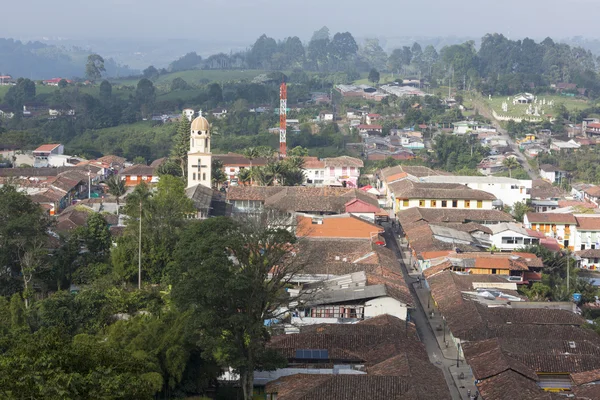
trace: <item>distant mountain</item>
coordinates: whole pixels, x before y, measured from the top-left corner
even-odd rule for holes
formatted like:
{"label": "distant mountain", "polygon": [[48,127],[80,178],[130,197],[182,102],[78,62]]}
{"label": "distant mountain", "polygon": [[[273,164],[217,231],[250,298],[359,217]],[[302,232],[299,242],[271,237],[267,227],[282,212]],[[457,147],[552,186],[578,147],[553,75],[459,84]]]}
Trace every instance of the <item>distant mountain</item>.
{"label": "distant mountain", "polygon": [[[10,75],[15,78],[22,77],[33,79],[47,79],[57,77],[71,78],[84,77],[86,60],[90,52],[76,47],[69,48],[45,44],[38,41],[28,42],[22,42],[18,40],[0,38],[0,75]],[[112,59],[105,59],[105,67],[107,71],[107,76],[128,76],[138,72],[131,69],[126,66],[122,66]]]}

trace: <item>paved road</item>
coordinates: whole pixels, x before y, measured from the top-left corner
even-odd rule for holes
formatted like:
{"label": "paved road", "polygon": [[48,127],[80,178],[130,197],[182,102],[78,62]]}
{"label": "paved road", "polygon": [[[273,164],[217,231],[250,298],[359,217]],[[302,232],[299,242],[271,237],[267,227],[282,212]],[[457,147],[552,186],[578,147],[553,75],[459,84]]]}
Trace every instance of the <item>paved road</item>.
{"label": "paved road", "polygon": [[538,172],[533,170],[529,164],[527,159],[524,154],[520,151],[519,146],[511,139],[506,130],[503,129],[500,124],[493,116],[488,106],[484,103],[473,99],[473,104],[484,117],[488,118],[497,129],[498,133],[506,139],[508,144],[516,155],[520,163],[531,179],[538,179],[539,177]]}
{"label": "paved road", "polygon": [[399,261],[404,278],[409,287],[414,300],[415,308],[411,315],[412,320],[415,324],[419,337],[424,344],[428,353],[431,364],[432,363],[442,370],[453,399],[462,399],[461,395],[448,368],[454,361],[449,360],[444,357],[436,339],[435,335],[424,310],[419,301],[417,294],[413,285],[417,280],[417,278],[410,276],[409,272],[403,258],[403,254],[397,242],[395,233],[388,227],[386,227],[385,234],[386,243],[387,247],[394,251]]}

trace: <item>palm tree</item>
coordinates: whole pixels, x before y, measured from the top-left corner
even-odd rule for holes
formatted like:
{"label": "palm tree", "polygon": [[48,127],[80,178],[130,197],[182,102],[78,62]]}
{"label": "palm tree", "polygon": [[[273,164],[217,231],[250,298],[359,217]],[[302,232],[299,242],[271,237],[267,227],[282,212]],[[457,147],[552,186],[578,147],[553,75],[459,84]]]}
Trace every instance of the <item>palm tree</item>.
{"label": "palm tree", "polygon": [[152,204],[150,203],[150,209],[144,206],[148,205],[149,200],[152,196],[152,193],[146,183],[144,182],[136,186],[133,192],[127,196],[127,200],[126,209],[127,215],[132,216],[138,215],[138,273],[138,289],[141,289],[142,271],[142,220],[145,218],[151,217],[152,213]]}
{"label": "palm tree", "polygon": [[223,169],[223,162],[218,159],[213,159],[211,167],[212,175],[212,183],[218,190],[222,184],[227,181],[227,177]]}
{"label": "palm tree", "polygon": [[[260,155],[258,149],[254,147],[250,147],[245,149],[242,153],[245,157],[249,159],[250,163],[250,168],[251,172],[253,168],[252,161],[254,159],[259,157]],[[251,174],[250,177],[250,184],[252,185],[253,183],[252,178],[252,172]]]}
{"label": "palm tree", "polygon": [[503,166],[508,169],[509,173],[509,177],[512,178],[512,169],[514,169],[520,166],[520,163],[513,157],[507,157],[503,162]]}
{"label": "palm tree", "polygon": [[125,194],[126,190],[125,182],[117,175],[113,175],[105,182],[108,186],[108,192],[116,197],[117,205],[117,214],[119,214],[119,198]]}

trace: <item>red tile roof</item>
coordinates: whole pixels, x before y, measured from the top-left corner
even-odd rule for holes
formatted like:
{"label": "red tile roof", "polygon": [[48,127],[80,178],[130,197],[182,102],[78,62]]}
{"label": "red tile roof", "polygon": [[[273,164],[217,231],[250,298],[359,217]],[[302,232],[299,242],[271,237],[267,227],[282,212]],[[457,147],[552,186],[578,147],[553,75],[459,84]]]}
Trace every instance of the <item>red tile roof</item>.
{"label": "red tile roof", "polygon": [[529,223],[539,224],[540,223],[545,224],[552,223],[556,224],[575,225],[577,224],[577,221],[573,215],[574,214],[554,213],[527,213],[526,216]]}
{"label": "red tile roof", "polygon": [[60,146],[60,144],[45,144],[38,147],[38,148],[33,151],[35,152],[50,152]]}
{"label": "red tile roof", "polygon": [[578,216],[574,218],[576,218],[578,227],[578,230],[600,230],[600,216]]}
{"label": "red tile roof", "polygon": [[380,125],[374,125],[376,124],[368,125],[366,124],[362,124],[357,127],[360,129],[371,130],[375,130],[377,129],[381,130],[382,128],[382,126]]}
{"label": "red tile roof", "polygon": [[375,213],[379,212],[380,208],[372,204],[364,202],[364,201],[357,198],[352,200],[345,204],[346,212],[351,213]]}

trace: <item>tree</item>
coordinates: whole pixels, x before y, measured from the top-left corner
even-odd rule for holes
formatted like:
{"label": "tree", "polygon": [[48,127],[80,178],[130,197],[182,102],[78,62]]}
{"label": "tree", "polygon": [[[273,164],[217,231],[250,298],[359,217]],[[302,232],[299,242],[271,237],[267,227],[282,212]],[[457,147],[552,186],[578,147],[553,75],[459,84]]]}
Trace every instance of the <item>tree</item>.
{"label": "tree", "polygon": [[159,76],[159,72],[154,66],[150,66],[143,70],[143,77],[152,81],[155,81]]}
{"label": "tree", "polygon": [[19,78],[14,86],[10,87],[4,98],[5,101],[19,112],[23,109],[23,104],[30,102],[34,100],[36,95],[36,87],[34,82],[28,79],[24,78]]}
{"label": "tree", "polygon": [[211,171],[212,175],[211,180],[214,187],[219,188],[223,183],[227,181],[227,176],[223,169],[223,163],[220,159],[213,158],[211,165]]}
{"label": "tree", "polygon": [[171,91],[184,90],[190,89],[190,85],[182,78],[180,77],[176,77],[171,83]]}
{"label": "tree", "polygon": [[303,45],[300,39],[296,36],[292,37],[288,37],[285,42],[284,47],[284,54],[286,58],[287,67],[300,67],[303,65],[305,58],[305,50]]}
{"label": "tree", "polygon": [[380,70],[384,69],[386,67],[386,63],[388,56],[381,46],[378,39],[374,38],[369,38],[365,40],[360,52],[361,57],[373,68]]}
{"label": "tree", "polygon": [[23,301],[19,293],[16,293],[11,296],[10,305],[10,320],[12,329],[24,328],[26,325],[25,309]]}
{"label": "tree", "polygon": [[90,81],[94,82],[98,80],[102,77],[102,73],[105,72],[104,59],[100,55],[96,54],[90,54],[87,59],[85,71],[85,75]]}
{"label": "tree", "polygon": [[317,70],[321,70],[327,64],[328,60],[328,56],[329,38],[325,38],[321,39],[310,40],[307,51],[308,59],[312,62],[314,66]]}
{"label": "tree", "polygon": [[119,202],[120,198],[125,194],[127,189],[124,180],[122,180],[120,176],[116,175],[111,175],[106,182],[108,186],[108,193],[116,197],[117,205],[117,215],[120,209]]}
{"label": "tree", "polygon": [[311,38],[311,41],[320,40],[328,40],[330,39],[330,35],[328,27],[324,26],[318,30],[314,32]]}
{"label": "tree", "polygon": [[147,116],[151,114],[154,104],[156,96],[155,88],[153,84],[149,79],[143,78],[138,83],[136,88],[135,97],[136,100],[141,109],[142,115]]}
{"label": "tree", "polygon": [[304,148],[301,146],[296,146],[288,151],[288,155],[291,156],[303,157],[308,156],[308,149]]}
{"label": "tree", "polygon": [[255,147],[250,147],[245,149],[242,153],[245,157],[249,159],[250,165],[250,183],[252,186],[253,182],[253,177],[252,173],[253,169],[253,165],[252,164],[254,159],[259,157],[259,152],[257,148]]}
{"label": "tree", "polygon": [[66,79],[61,79],[58,83],[58,87],[61,89],[66,88],[68,85],[68,83]]}
{"label": "tree", "polygon": [[268,69],[272,60],[272,56],[277,50],[277,42],[272,38],[268,37],[263,33],[256,41],[247,55],[247,59],[249,64],[251,68],[257,68]]}
{"label": "tree", "polygon": [[532,212],[533,210],[530,205],[525,202],[516,202],[513,204],[512,211],[513,215],[517,221],[522,222],[523,222],[524,215],[528,213],[528,212]]}
{"label": "tree", "polygon": [[355,40],[350,32],[345,32],[343,33],[336,33],[333,38],[329,45],[329,49],[330,55],[334,57],[339,60],[345,60],[349,57],[356,54],[358,50],[358,46]]}
{"label": "tree", "polygon": [[170,158],[174,160],[181,167],[181,176],[187,177],[187,154],[190,148],[191,121],[187,117],[183,113],[179,122],[176,135],[174,138],[174,143],[170,153]]}
{"label": "tree", "polygon": [[89,252],[94,256],[102,256],[107,254],[110,250],[112,243],[111,237],[107,221],[100,213],[93,212],[88,217],[83,236],[85,245]]}
{"label": "tree", "polygon": [[513,157],[506,157],[503,162],[503,166],[508,169],[509,173],[509,177],[512,178],[512,170],[519,167],[520,165],[518,161]]}
{"label": "tree", "polygon": [[380,75],[378,71],[374,68],[372,68],[369,73],[368,77],[369,81],[370,81],[374,84],[378,83],[380,79]]}
{"label": "tree", "polygon": [[286,365],[280,354],[266,347],[270,336],[264,322],[278,317],[278,311],[289,299],[284,289],[288,283],[302,267],[298,257],[290,257],[290,247],[299,245],[293,235],[285,229],[287,218],[278,219],[260,214],[255,216],[237,220],[220,217],[191,223],[182,236],[175,254],[176,274],[173,286],[173,298],[182,310],[190,310],[198,327],[203,333],[201,344],[207,354],[214,354],[221,366],[233,368],[239,376],[245,400],[252,399],[254,370],[270,370]]}
{"label": "tree", "polygon": [[[19,291],[27,281],[27,286],[31,279],[36,277],[37,262],[41,257],[38,249],[45,244],[48,238],[47,233],[51,223],[38,204],[34,203],[29,196],[19,191],[13,185],[5,184],[0,190],[0,295],[11,295]],[[31,263],[26,266],[22,261]]]}
{"label": "tree", "polygon": [[112,85],[107,80],[103,80],[100,85],[99,90],[99,97],[102,102],[107,103],[111,101],[112,97]]}
{"label": "tree", "polygon": [[209,100],[211,100],[215,105],[220,103],[223,102],[223,95],[221,86],[217,83],[213,83],[208,86],[208,94]]}

